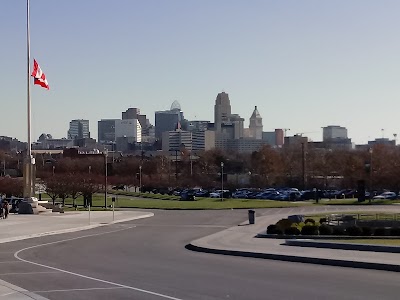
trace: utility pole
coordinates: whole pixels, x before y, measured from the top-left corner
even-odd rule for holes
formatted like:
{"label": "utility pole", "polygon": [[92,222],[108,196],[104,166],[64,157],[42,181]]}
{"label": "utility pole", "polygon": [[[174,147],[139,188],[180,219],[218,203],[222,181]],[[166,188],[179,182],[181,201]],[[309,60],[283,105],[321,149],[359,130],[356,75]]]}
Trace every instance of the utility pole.
{"label": "utility pole", "polygon": [[304,142],[301,143],[302,147],[302,180],[303,190],[307,189],[306,188],[306,184],[305,167],[305,155]]}
{"label": "utility pole", "polygon": [[223,199],[224,189],[224,164],[225,163],[221,162],[221,201],[223,201],[224,197]]}
{"label": "utility pole", "polygon": [[142,165],[140,165],[139,168],[139,193],[141,196],[142,190]]}
{"label": "utility pole", "polygon": [[190,151],[190,157],[189,155],[190,165],[190,174],[192,178],[193,175],[193,164],[192,155],[192,151]]}
{"label": "utility pole", "polygon": [[178,151],[180,150],[175,150],[175,176],[177,182],[178,176]]}
{"label": "utility pole", "polygon": [[105,149],[104,154],[104,160],[105,174],[105,178],[104,185],[105,183],[104,198],[104,207],[107,208],[107,190],[108,182],[107,176],[108,178],[107,169],[107,155],[108,157],[107,149]]}

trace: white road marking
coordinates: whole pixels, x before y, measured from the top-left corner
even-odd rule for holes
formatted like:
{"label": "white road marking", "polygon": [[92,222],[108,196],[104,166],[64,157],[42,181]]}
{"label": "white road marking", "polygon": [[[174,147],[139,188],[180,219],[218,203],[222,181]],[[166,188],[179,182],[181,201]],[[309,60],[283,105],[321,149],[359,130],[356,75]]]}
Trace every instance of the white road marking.
{"label": "white road marking", "polygon": [[1,294],[0,297],[2,297],[9,296],[9,295],[17,293],[15,292],[9,292],[11,293]]}
{"label": "white road marking", "polygon": [[95,281],[104,283],[118,287],[124,288],[152,295],[167,299],[176,300],[184,300],[179,298],[174,297],[151,291],[134,287],[113,282],[92,277],[73,272],[57,268],[42,264],[31,261],[29,261],[19,257],[19,254],[24,251],[40,247],[76,240],[91,237],[103,235],[117,232],[122,231],[136,227],[135,226],[130,227],[112,231],[94,234],[77,237],[58,241],[41,244],[28,247],[21,249],[14,253],[14,257],[22,262],[28,263],[50,269],[68,274],[79,277]]}
{"label": "white road marking", "polygon": [[80,291],[84,291],[101,290],[109,290],[122,289],[126,289],[123,287],[102,287],[104,288],[98,287],[100,288],[86,288],[68,289],[60,289],[52,290],[34,291],[31,292],[35,293],[44,293],[61,292]]}
{"label": "white road marking", "polygon": [[42,272],[22,272],[6,273],[0,273],[0,276],[11,275],[24,275],[41,274],[46,274],[57,273],[61,273],[57,271],[44,271]]}
{"label": "white road marking", "polygon": [[21,261],[15,260],[13,261],[1,261],[0,264],[5,263],[21,263]]}

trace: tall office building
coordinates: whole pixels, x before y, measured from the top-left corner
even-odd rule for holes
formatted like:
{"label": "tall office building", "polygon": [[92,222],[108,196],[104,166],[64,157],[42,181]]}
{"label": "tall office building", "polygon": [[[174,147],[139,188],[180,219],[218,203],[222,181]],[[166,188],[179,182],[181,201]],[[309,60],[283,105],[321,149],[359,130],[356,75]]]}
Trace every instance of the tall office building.
{"label": "tall office building", "polygon": [[218,132],[222,131],[221,130],[222,124],[225,123],[229,122],[229,120],[231,116],[231,106],[228,93],[222,92],[217,95],[214,108],[214,114],[215,114],[214,118],[215,130]]}
{"label": "tall office building", "polygon": [[189,151],[205,151],[213,149],[215,146],[215,132],[206,130],[207,131],[185,131],[178,129],[173,131],[163,132],[162,143],[162,150],[166,152],[178,150],[181,151],[183,148]]}
{"label": "tall office building", "polygon": [[323,142],[335,139],[347,139],[347,130],[345,127],[330,125],[331,126],[323,127]]}
{"label": "tall office building", "polygon": [[110,143],[115,142],[116,138],[115,133],[115,124],[118,119],[103,119],[99,121],[98,122],[98,142],[101,143]]}
{"label": "tall office building", "polygon": [[271,132],[262,132],[262,140],[263,140],[269,145],[273,146],[282,147],[284,143],[284,133],[283,129],[275,129],[275,131]]}
{"label": "tall office building", "polygon": [[184,121],[183,113],[181,110],[180,104],[176,101],[174,101],[171,106],[170,110],[163,111],[159,111],[155,112],[155,135],[157,139],[162,139],[162,133],[167,131],[171,131],[175,130],[178,122],[181,123]]}
{"label": "tall office building", "polygon": [[129,119],[138,119],[138,115],[140,115],[140,109],[136,108],[129,108],[124,112],[122,112],[122,120]]}
{"label": "tall office building", "polygon": [[262,139],[263,127],[262,122],[262,118],[258,110],[256,105],[255,108],[250,118],[249,131],[249,132],[250,137],[260,140]]}
{"label": "tall office building", "polygon": [[72,120],[69,124],[68,137],[68,139],[77,139],[90,138],[89,124],[89,120],[77,119],[76,120]]}
{"label": "tall office building", "polygon": [[136,119],[125,119],[123,120],[116,120],[115,123],[115,135],[116,139],[121,138],[130,138],[135,142],[141,142],[141,135],[142,135],[140,122]]}

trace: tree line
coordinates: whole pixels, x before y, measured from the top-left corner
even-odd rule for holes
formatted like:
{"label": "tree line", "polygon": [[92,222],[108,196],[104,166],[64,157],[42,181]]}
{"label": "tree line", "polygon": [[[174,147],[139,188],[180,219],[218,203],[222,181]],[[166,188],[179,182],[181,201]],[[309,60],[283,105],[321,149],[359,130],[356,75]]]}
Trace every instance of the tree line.
{"label": "tree line", "polygon": [[[256,188],[275,187],[296,187],[302,189],[318,188],[329,189],[356,188],[358,180],[364,180],[367,188],[376,190],[387,189],[400,191],[400,149],[392,146],[376,145],[372,148],[359,150],[330,150],[307,147],[303,150],[300,144],[282,148],[263,147],[258,151],[248,154],[225,152],[218,149],[192,154],[182,150],[177,161],[174,155],[149,157],[145,155],[120,157],[113,159],[109,156],[107,163],[102,155],[77,158],[57,158],[53,159],[43,156],[36,156],[36,172],[39,182],[45,186],[47,192],[52,199],[70,197],[74,199],[81,195],[87,196],[104,189],[106,168],[107,168],[107,186],[119,186],[138,187],[141,182],[142,187],[166,188],[189,187],[218,188],[221,183],[221,173],[228,174],[223,185],[228,188],[252,187]],[[0,177],[0,193],[6,195],[22,196],[22,180],[17,178]],[[0,152],[0,162],[4,160],[7,166],[22,169],[21,158],[13,155]],[[245,184],[228,178],[235,174],[241,174],[247,176],[248,180]],[[220,165],[223,161],[223,171]]]}

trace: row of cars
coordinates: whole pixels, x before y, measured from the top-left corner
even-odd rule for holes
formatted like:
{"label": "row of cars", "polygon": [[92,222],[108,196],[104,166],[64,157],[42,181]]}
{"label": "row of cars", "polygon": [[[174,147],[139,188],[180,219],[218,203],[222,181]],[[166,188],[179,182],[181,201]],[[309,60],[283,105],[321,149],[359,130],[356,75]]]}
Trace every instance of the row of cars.
{"label": "row of cars", "polygon": [[[187,199],[192,200],[196,197],[225,198],[250,199],[271,200],[293,201],[297,201],[326,198],[327,199],[342,199],[357,198],[358,194],[357,190],[348,189],[344,190],[317,190],[317,189],[301,191],[296,188],[288,188],[274,189],[276,188],[258,189],[245,188],[234,190],[235,191],[216,189],[207,190],[199,188],[193,189],[174,189],[170,194],[178,196],[185,200]],[[400,198],[395,192],[387,191],[374,191],[371,198],[376,200],[383,199],[387,199],[394,200]],[[371,196],[369,192],[365,192],[365,198],[369,199]]]}
{"label": "row of cars", "polygon": [[[148,192],[158,194],[165,194],[178,196],[182,196],[182,198],[205,197],[216,198],[229,198],[252,199],[284,200],[287,201],[297,201],[315,199],[345,199],[358,198],[358,191],[354,189],[330,190],[310,189],[312,190],[300,190],[296,188],[268,188],[264,189],[244,188],[233,190],[224,189],[223,191],[220,189],[208,189],[196,188],[190,189],[174,188],[160,188],[148,187],[142,186],[142,192]],[[373,191],[371,195],[367,190],[364,195],[366,199],[373,199],[377,200],[382,199],[389,199],[391,200],[400,199],[400,192],[399,194],[392,191],[383,190],[381,191]]]}
{"label": "row of cars", "polygon": [[200,189],[192,189],[176,190],[171,194],[182,197],[183,201],[193,197],[227,198],[248,199],[258,199],[281,200],[293,201],[304,200],[302,197],[304,194],[297,189],[293,188],[285,189],[281,189],[277,190],[272,188],[263,190],[259,189],[239,189],[234,191],[217,189],[213,190],[206,190],[198,188]]}

